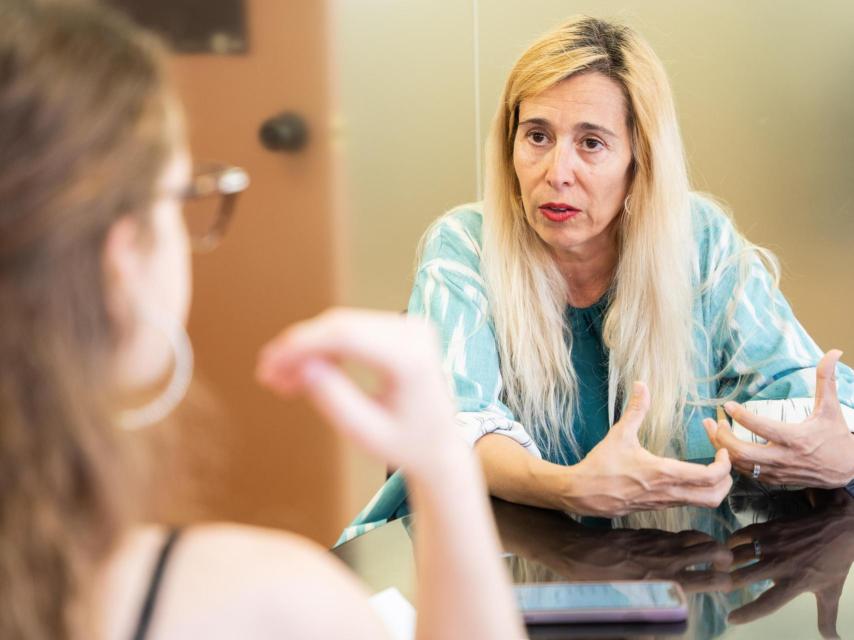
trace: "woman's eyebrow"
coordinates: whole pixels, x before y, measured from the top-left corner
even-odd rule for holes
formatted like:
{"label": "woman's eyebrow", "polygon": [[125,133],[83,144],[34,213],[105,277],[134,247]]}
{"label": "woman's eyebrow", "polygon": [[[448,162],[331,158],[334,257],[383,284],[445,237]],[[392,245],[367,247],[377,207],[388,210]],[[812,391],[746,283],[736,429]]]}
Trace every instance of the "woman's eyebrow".
{"label": "woman's eyebrow", "polygon": [[[601,133],[616,138],[617,134],[605,127],[601,125],[589,122],[579,122],[572,128],[577,131],[589,131]],[[533,117],[521,121],[518,126],[530,125],[551,128],[552,124],[548,119],[540,117]]]}
{"label": "woman's eyebrow", "polygon": [[530,118],[523,121],[519,122],[519,126],[526,125],[533,125],[538,126],[551,127],[550,121],[544,118],[534,117],[535,118]]}
{"label": "woman's eyebrow", "polygon": [[581,122],[575,125],[574,129],[578,131],[591,131],[601,133],[616,138],[617,134],[612,131],[604,126],[593,123],[587,122]]}

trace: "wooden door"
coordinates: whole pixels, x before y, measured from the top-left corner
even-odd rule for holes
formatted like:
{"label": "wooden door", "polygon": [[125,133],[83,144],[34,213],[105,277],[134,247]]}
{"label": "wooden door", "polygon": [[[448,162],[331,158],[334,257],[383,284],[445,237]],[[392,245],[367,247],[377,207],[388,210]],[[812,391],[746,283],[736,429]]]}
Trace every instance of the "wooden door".
{"label": "wooden door", "polygon": [[[189,330],[195,348],[197,380],[204,389],[196,388],[180,413],[177,462],[181,471],[191,469],[191,493],[173,491],[162,514],[172,521],[230,520],[296,530],[326,544],[333,541],[344,523],[341,502],[341,447],[336,437],[303,402],[284,402],[258,387],[252,378],[257,352],[264,342],[293,321],[313,315],[336,301],[337,182],[329,136],[332,101],[326,3],[318,0],[246,0],[244,12],[248,49],[239,55],[175,54],[174,69],[187,114],[192,150],[196,160],[225,162],[246,168],[252,181],[248,190],[240,196],[232,223],[220,247],[194,258],[194,295]],[[300,114],[308,125],[309,139],[304,149],[291,155],[264,150],[257,135],[262,122],[285,109]]]}

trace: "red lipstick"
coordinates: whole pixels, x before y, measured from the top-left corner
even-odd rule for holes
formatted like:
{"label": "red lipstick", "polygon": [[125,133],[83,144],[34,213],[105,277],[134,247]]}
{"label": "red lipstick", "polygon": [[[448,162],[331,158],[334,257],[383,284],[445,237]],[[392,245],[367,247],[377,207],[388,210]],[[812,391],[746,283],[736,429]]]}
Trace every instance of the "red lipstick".
{"label": "red lipstick", "polygon": [[553,222],[563,222],[570,219],[579,213],[580,209],[566,203],[558,202],[549,202],[539,206],[539,211],[549,220]]}

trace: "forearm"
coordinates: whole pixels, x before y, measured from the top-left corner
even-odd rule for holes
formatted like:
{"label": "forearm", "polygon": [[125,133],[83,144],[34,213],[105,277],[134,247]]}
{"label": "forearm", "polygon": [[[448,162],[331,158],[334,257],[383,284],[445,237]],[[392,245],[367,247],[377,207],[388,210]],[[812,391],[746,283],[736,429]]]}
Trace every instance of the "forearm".
{"label": "forearm", "polygon": [[488,504],[486,490],[475,458],[467,448],[454,448],[423,477],[411,477],[408,481],[412,489],[412,502],[417,515],[415,536],[418,583],[417,608],[418,612],[417,635],[419,639],[436,638],[451,639],[488,638],[517,640],[525,636],[506,570],[500,558],[500,545]]}
{"label": "forearm", "polygon": [[474,448],[479,458],[490,494],[507,501],[532,506],[560,510],[568,510],[567,497],[570,493],[571,468],[551,463],[534,457],[525,451],[523,447],[511,439],[499,434],[489,434],[480,439]]}

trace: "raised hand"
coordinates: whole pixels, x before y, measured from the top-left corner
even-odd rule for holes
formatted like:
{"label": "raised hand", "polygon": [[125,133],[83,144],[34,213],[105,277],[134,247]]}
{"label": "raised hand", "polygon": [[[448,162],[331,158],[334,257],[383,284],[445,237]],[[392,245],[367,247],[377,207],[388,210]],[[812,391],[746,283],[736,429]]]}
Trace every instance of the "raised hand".
{"label": "raised hand", "polygon": [[567,498],[568,510],[583,514],[615,516],[635,511],[659,509],[681,505],[716,507],[727,494],[732,484],[728,452],[724,449],[719,450],[714,461],[708,465],[695,464],[654,455],[642,447],[637,434],[649,407],[649,392],[645,384],[636,381],[628,405],[621,419],[613,425],[608,434],[581,462],[571,468],[571,480]]}
{"label": "raised hand", "polygon": [[[327,419],[343,433],[369,452],[412,473],[438,466],[447,453],[464,445],[453,431],[453,407],[446,382],[441,372],[437,339],[432,328],[422,320],[386,313],[350,310],[333,310],[287,329],[265,346],[259,358],[256,377],[273,391],[288,395],[304,391]],[[366,368],[379,380],[379,391],[369,394],[346,374],[342,366],[349,362]]]}
{"label": "raised hand", "polygon": [[816,368],[816,394],[814,410],[802,423],[792,424],[757,416],[736,402],[728,402],[723,406],[730,416],[746,428],[767,440],[767,444],[746,442],[734,436],[727,421],[705,420],[704,424],[710,439],[718,451],[728,450],[734,468],[746,475],[752,475],[755,469],[759,471],[759,479],[766,484],[793,485],[820,488],[835,488],[847,485],[854,477],[854,438],[851,434],[843,416],[836,389],[835,367],[841,355],[841,351],[833,350],[824,355]]}
{"label": "raised hand", "polygon": [[[402,468],[407,475],[411,502],[418,515],[418,539],[415,546],[417,573],[417,637],[446,639],[491,638],[509,640],[522,637],[524,632],[506,574],[500,562],[498,539],[490,517],[483,480],[474,455],[454,429],[452,399],[440,365],[438,339],[424,320],[394,314],[336,309],[287,330],[267,345],[260,356],[257,371],[258,380],[275,391],[286,395],[304,391],[335,427],[370,452]],[[343,369],[348,363],[360,365],[377,378],[379,389],[372,394],[358,385]]]}

